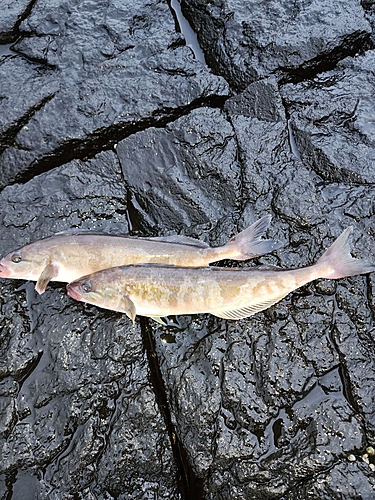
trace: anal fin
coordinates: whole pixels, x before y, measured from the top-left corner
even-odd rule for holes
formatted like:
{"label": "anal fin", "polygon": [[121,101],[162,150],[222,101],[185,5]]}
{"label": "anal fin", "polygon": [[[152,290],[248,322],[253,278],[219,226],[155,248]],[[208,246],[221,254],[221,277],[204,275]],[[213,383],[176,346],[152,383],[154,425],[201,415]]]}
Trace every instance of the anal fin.
{"label": "anal fin", "polygon": [[225,311],[208,311],[212,314],[216,316],[224,319],[228,319],[235,320],[245,318],[253,315],[257,313],[270,307],[280,301],[283,298],[281,297],[277,299],[273,299],[244,307],[237,309]]}

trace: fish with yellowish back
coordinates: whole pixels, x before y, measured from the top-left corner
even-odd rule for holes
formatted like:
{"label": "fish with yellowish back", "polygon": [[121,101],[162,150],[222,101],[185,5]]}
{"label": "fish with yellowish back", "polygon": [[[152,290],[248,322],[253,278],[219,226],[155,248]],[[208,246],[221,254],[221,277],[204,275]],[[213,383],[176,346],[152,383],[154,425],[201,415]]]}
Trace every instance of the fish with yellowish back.
{"label": "fish with yellowish back", "polygon": [[313,265],[299,269],[239,268],[199,267],[195,268],[189,267],[185,268],[162,265],[141,265],[121,266],[101,271],[81,278],[67,285],[67,292],[73,299],[89,303],[104,308],[124,313],[134,322],[136,315],[158,318],[173,315],[210,313],[221,318],[236,319],[248,317],[273,305],[294,290],[318,278],[337,279],[375,271],[375,266],[364,260],[352,258],[350,254],[349,238],[353,228],[349,226]]}
{"label": "fish with yellowish back", "polygon": [[223,246],[213,247],[193,238],[178,235],[152,238],[132,237],[89,232],[69,232],[61,233],[36,241],[10,253],[0,260],[0,278],[25,279],[37,282],[35,288],[38,293],[43,293],[50,281],[58,281],[68,283],[85,275],[116,266],[143,263],[156,263],[183,266],[206,266],[210,263],[224,259],[245,260],[268,253],[281,247],[281,243],[273,240],[261,239],[270,222],[272,216],[266,215],[238,234]]}

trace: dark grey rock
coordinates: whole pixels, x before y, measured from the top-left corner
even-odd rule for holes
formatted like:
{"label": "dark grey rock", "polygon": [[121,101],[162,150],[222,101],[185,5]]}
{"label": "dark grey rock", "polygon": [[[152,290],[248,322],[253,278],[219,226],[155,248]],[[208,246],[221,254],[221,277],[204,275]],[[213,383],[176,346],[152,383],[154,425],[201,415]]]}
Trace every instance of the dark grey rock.
{"label": "dark grey rock", "polygon": [[269,321],[265,317],[221,326],[219,320],[195,319],[183,334],[176,334],[176,343],[166,346],[160,342],[158,349],[163,361],[162,368],[170,394],[174,422],[198,476],[204,478],[206,498],[278,498],[288,490],[336,463],[338,455],[343,457],[355,450],[359,451],[364,446],[364,428],[345,396],[339,372],[330,368],[338,362],[337,354],[324,333],[319,340],[314,338],[314,333],[330,326],[330,315],[327,309],[325,322],[318,325],[316,321],[320,313],[312,313],[306,321],[306,331],[290,320]]}
{"label": "dark grey rock", "polygon": [[[20,282],[2,280],[0,296],[1,323],[0,406],[1,473],[8,475],[16,471],[12,486],[13,498],[25,498],[22,492],[29,491],[39,498],[73,498],[78,491],[95,492],[97,498],[160,494],[161,498],[178,498],[177,473],[168,433],[150,381],[148,363],[139,326],[133,325],[122,315],[83,307],[66,296],[64,286],[51,284],[43,295],[37,296],[31,283],[18,289]],[[119,233],[127,233],[126,208],[126,190],[121,182],[120,168],[113,153],[107,152],[86,163],[76,161],[35,178],[25,185],[6,187],[1,194],[1,231],[2,253],[59,230],[75,227]],[[43,469],[43,479],[37,476]]]}
{"label": "dark grey rock", "polygon": [[325,67],[333,67],[336,62],[347,55],[353,55],[368,43],[371,29],[360,3],[354,0],[349,0],[344,4],[338,0],[329,3],[318,0],[312,0],[302,3],[292,3],[288,1],[273,0],[266,3],[217,0],[208,3],[197,0],[182,0],[182,9],[197,33],[208,63],[216,72],[225,76],[235,90],[243,90],[252,81],[275,74],[281,78],[289,80],[305,78]]}
{"label": "dark grey rock", "polygon": [[375,2],[372,0],[363,0],[361,3],[365,11],[365,14],[366,18],[369,22],[372,28],[372,32],[371,37],[372,46],[374,46],[374,40],[375,42],[374,36],[375,16]]}
{"label": "dark grey rock", "polygon": [[[37,3],[29,17],[21,25],[22,37],[13,49],[35,64],[6,59],[0,66],[6,84],[1,86],[7,94],[0,103],[0,115],[4,117],[5,149],[0,157],[1,187],[13,182],[23,180],[75,158],[93,157],[96,152],[111,148],[121,139],[152,124],[164,124],[186,113],[188,109],[222,98],[228,91],[225,81],[209,73],[204,66],[193,58],[190,49],[184,45],[180,35],[176,34],[172,15],[166,3],[138,5],[135,9],[126,4],[83,3],[55,1]],[[6,76],[16,71],[17,85]],[[19,67],[23,65],[27,67],[23,72]]]}
{"label": "dark grey rock", "polygon": [[[188,234],[217,246],[267,212],[274,215],[268,235],[285,243],[278,251],[248,263],[223,262],[226,266],[278,265],[284,268],[311,265],[347,226],[353,225],[353,255],[375,262],[374,237],[373,51],[369,50],[372,2],[365,2],[366,13],[354,0],[324,4],[318,1],[291,7],[288,3],[246,4],[185,2],[212,70],[225,76],[236,95],[230,94],[226,81],[198,62],[176,27],[167,3],[39,0],[29,4],[30,12],[10,1],[10,7],[24,13],[2,28],[5,36],[17,34],[16,54],[6,51],[0,61],[0,128],[1,168],[0,255],[29,242],[62,230],[76,228],[143,235]],[[0,498],[18,500],[26,495],[49,500],[169,499],[174,500],[316,499],[373,498],[375,458],[365,448],[375,445],[374,383],[374,279],[372,274],[334,281],[319,280],[297,290],[268,310],[242,321],[224,321],[209,315],[177,317],[180,326],[163,327],[150,320],[138,319],[133,326],[126,317],[71,301],[61,284],[53,283],[42,296],[36,296],[32,284],[2,279],[0,288]],[[346,58],[359,49],[367,52],[359,57]]]}
{"label": "dark grey rock", "polygon": [[115,155],[111,152],[103,152],[94,159],[87,162],[75,161],[62,167],[48,175],[37,176],[26,185],[18,184],[4,189],[1,195],[4,201],[0,217],[2,230],[5,231],[2,242],[2,253],[6,253],[29,242],[48,236],[57,232],[76,228],[89,229],[94,231],[113,232],[123,234],[128,233],[127,210],[127,192],[123,184],[119,165]]}
{"label": "dark grey rock", "polygon": [[293,85],[289,84],[282,88],[282,93],[289,115],[297,147],[304,162],[321,177],[326,181],[373,184],[375,179],[373,166],[375,161],[374,144],[375,127],[371,117],[374,113],[373,97],[375,90],[375,78],[373,72],[375,60],[375,51],[369,51],[365,55],[344,60],[336,70],[320,74],[312,80]]}
{"label": "dark grey rock", "polygon": [[233,223],[240,211],[241,179],[241,172],[237,157],[237,147],[233,128],[219,109],[200,108],[170,124],[163,129],[153,128],[132,135],[118,144],[116,151],[122,166],[123,174],[131,196],[131,203],[137,219],[147,231],[156,231],[156,235],[166,231],[177,232],[182,231],[197,236],[220,223],[225,229],[224,238],[229,237],[228,230],[233,229]]}
{"label": "dark grey rock", "polygon": [[367,464],[363,462],[361,458],[352,456],[357,460],[353,463],[346,459],[339,463],[328,472],[324,472],[318,475],[314,480],[310,481],[305,484],[294,489],[285,496],[285,500],[309,499],[314,500],[330,500],[333,498],[357,498],[372,499],[375,485],[373,474]]}
{"label": "dark grey rock", "polygon": [[[336,282],[319,282],[294,293],[272,308],[247,320],[227,323],[209,316],[183,319],[181,333],[175,333],[174,343],[164,344],[166,329],[157,327],[157,350],[171,406],[173,423],[198,477],[202,478],[206,498],[218,499],[239,498],[279,498],[309,481],[309,477],[325,472],[352,453],[359,455],[369,440],[373,440],[372,389],[367,381],[374,370],[372,359],[373,345],[369,342],[368,333],[371,323],[371,306],[366,297],[368,290],[364,276]],[[332,184],[321,190],[321,179],[292,154],[283,103],[274,80],[251,84],[244,93],[227,101],[224,112],[235,130],[242,184],[242,204],[241,228],[268,206],[278,215],[273,222],[271,230],[288,244],[278,251],[278,262],[270,256],[261,257],[261,261],[291,267],[312,264],[332,239],[347,225],[353,223],[353,214],[359,212],[367,188]],[[375,259],[367,233],[371,233],[371,216],[368,210],[358,220],[354,246],[359,257]],[[356,299],[343,301],[349,281]],[[340,211],[342,205],[351,206],[350,213]],[[348,313],[353,327],[348,329]],[[341,334],[348,340],[339,341]]]}
{"label": "dark grey rock", "polygon": [[[274,78],[251,84],[244,93],[230,99],[226,103],[225,108],[236,133],[242,169],[244,213],[248,216],[256,207],[259,212],[271,209],[286,221],[293,221],[293,230],[318,224],[321,219],[321,208],[320,195],[314,182],[315,178],[302,162],[295,157],[291,150],[289,142],[289,135],[285,111],[277,85]],[[280,234],[281,239],[286,237]]]}
{"label": "dark grey rock", "polygon": [[[57,92],[59,87],[58,82],[51,79],[51,73],[47,71],[39,72],[36,65],[27,60],[14,56],[4,58],[0,65],[0,72],[1,84],[0,88],[1,96],[1,105],[5,112],[1,114],[1,136],[0,149],[2,153],[9,147],[13,145],[15,135],[21,130],[28,131],[27,124],[34,114]],[[7,184],[7,180],[6,175],[3,179],[2,188]],[[23,82],[22,87],[22,95],[20,95],[20,82]],[[8,166],[8,170],[12,173],[12,166]]]}
{"label": "dark grey rock", "polygon": [[24,18],[30,13],[30,9],[34,2],[29,0],[20,0],[15,2],[14,0],[4,0],[2,3],[2,13],[0,21],[0,44],[6,44],[12,42],[17,38],[19,25]]}

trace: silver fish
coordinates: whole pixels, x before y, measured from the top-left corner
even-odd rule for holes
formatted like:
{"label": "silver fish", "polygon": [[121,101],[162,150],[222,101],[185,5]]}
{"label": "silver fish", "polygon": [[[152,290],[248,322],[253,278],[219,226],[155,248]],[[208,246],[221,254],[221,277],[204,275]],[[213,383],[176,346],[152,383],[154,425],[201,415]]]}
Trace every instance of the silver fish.
{"label": "silver fish", "polygon": [[365,261],[351,257],[348,238],[352,232],[352,226],[343,232],[326,252],[312,266],[289,270],[262,268],[223,268],[215,267],[185,268],[161,265],[143,265],[123,266],[105,270],[81,278],[67,285],[67,293],[74,299],[96,305],[100,307],[125,313],[134,322],[136,315],[158,318],[172,315],[210,313],[221,318],[232,319],[245,318],[265,309],[278,302],[292,291],[318,278],[336,279],[375,271],[375,266]]}
{"label": "silver fish", "polygon": [[271,216],[264,216],[249,227],[235,236],[225,245],[218,247],[212,247],[198,240],[184,236],[173,236],[150,238],[142,238],[110,235],[102,233],[82,232],[72,232],[60,233],[27,245],[5,256],[0,262],[0,278],[24,279],[37,281],[35,288],[38,293],[43,293],[49,281],[70,282],[84,275],[115,266],[143,263],[157,263],[184,266],[205,266],[212,262],[224,259],[244,260],[268,253],[280,247],[281,242],[261,239],[271,220]]}

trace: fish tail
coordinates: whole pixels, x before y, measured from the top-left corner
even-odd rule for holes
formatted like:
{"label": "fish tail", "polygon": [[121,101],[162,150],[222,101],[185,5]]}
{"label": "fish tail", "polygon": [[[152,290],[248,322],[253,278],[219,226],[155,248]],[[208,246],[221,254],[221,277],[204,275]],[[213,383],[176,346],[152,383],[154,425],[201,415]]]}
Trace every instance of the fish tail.
{"label": "fish tail", "polygon": [[364,260],[353,258],[350,254],[349,238],[353,231],[353,227],[351,226],[346,229],[343,232],[318,260],[316,265],[320,265],[322,269],[321,277],[327,279],[337,279],[362,274],[364,274],[375,271],[375,265],[372,264]]}
{"label": "fish tail", "polygon": [[269,239],[261,239],[269,225],[271,220],[271,215],[266,215],[235,236],[225,245],[221,248],[223,252],[228,252],[228,258],[235,260],[245,260],[269,253],[281,247],[282,243],[281,242]]}

